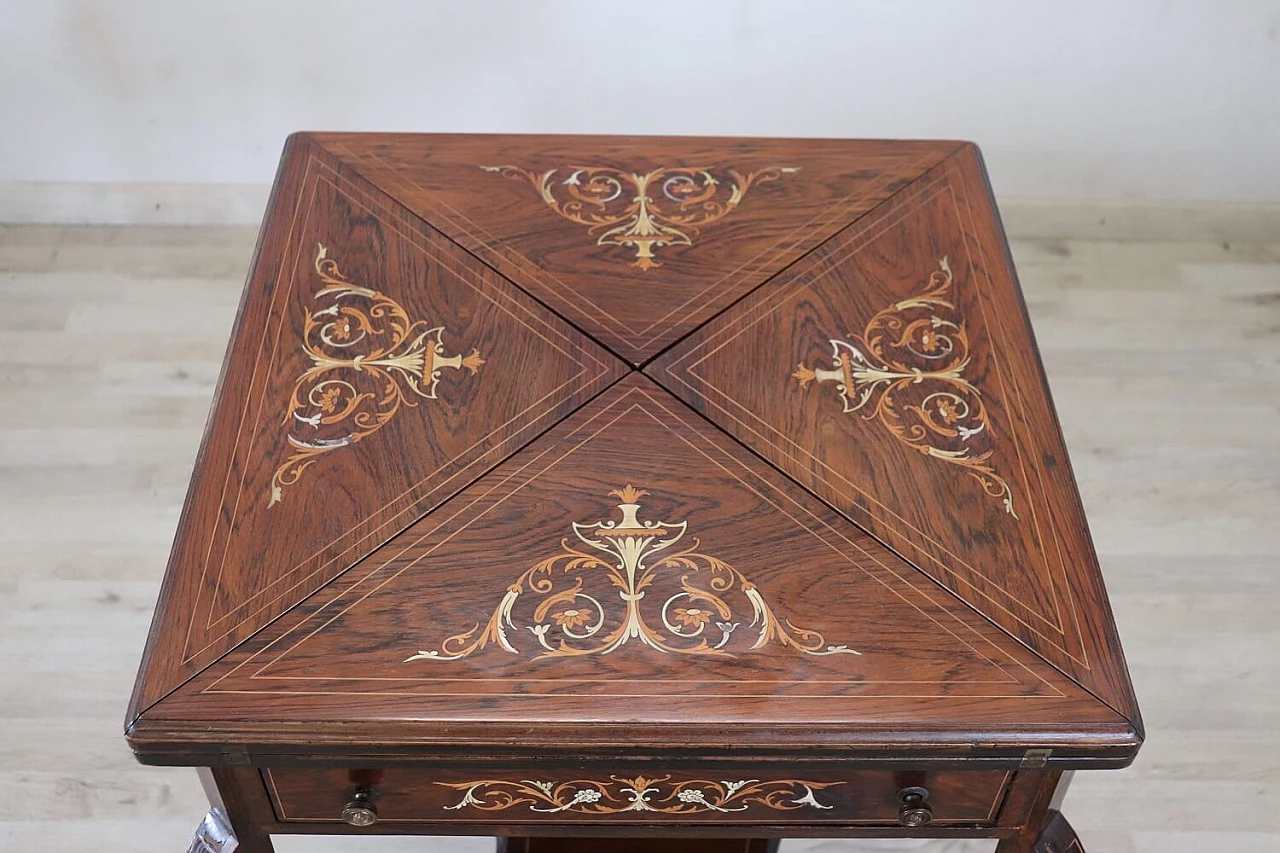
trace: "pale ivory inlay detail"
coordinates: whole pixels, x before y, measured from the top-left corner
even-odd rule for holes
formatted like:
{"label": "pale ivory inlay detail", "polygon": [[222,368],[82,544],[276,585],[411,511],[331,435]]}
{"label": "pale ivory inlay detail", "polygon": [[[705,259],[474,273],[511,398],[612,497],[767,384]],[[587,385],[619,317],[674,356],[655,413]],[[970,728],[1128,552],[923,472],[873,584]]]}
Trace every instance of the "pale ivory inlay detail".
{"label": "pale ivory inlay detail", "polygon": [[611,776],[608,781],[576,780],[557,783],[533,780],[482,780],[458,783],[440,782],[436,784],[464,792],[457,804],[442,806],[446,810],[502,811],[525,805],[529,811],[548,814],[570,812],[583,814],[610,815],[631,812],[651,812],[680,815],[708,812],[726,813],[747,811],[754,804],[776,811],[790,811],[799,809],[828,810],[835,808],[818,800],[814,791],[844,784],[840,782],[820,782],[793,780],[748,780],[728,781],[694,780],[671,782],[669,775],[656,778]]}
{"label": "pale ivory inlay detail", "polygon": [[715,222],[735,210],[752,187],[800,170],[796,167],[771,167],[743,174],[732,168],[718,173],[702,167],[662,167],[642,174],[609,167],[574,166],[540,173],[509,165],[481,166],[483,170],[530,182],[548,207],[567,220],[586,226],[598,245],[634,248],[635,256],[632,265],[644,271],[663,265],[657,260],[656,249],[667,246],[691,246],[700,228]]}
{"label": "pale ivory inlay detail", "polygon": [[792,375],[804,388],[812,382],[833,384],[846,413],[860,412],[865,419],[878,421],[895,439],[927,456],[960,467],[980,483],[987,494],[1001,501],[1006,512],[1016,518],[1010,484],[993,468],[994,442],[989,418],[979,390],[964,374],[972,362],[966,326],[957,309],[952,292],[954,279],[947,257],[941,258],[920,294],[904,299],[874,315],[860,335],[850,335],[850,340],[831,339],[832,359],[830,368],[799,366]]}
{"label": "pale ivory inlay detail", "polygon": [[323,245],[318,245],[314,268],[323,285],[313,296],[314,308],[305,312],[301,347],[311,363],[297,379],[284,418],[291,455],[278,466],[272,477],[269,507],[282,501],[285,487],[293,485],[321,455],[351,445],[377,432],[396,415],[402,406],[415,407],[418,399],[435,399],[442,369],[466,370],[474,375],[485,361],[474,347],[468,356],[445,355],[444,327],[411,320],[399,302],[380,292],[348,282]]}
{"label": "pale ivory inlay detail", "polygon": [[[778,619],[759,588],[738,570],[715,557],[699,552],[699,540],[691,539],[682,548],[688,523],[640,520],[641,498],[649,493],[629,485],[609,493],[619,498],[620,520],[571,524],[576,543],[561,539],[561,551],[529,568],[511,584],[487,621],[445,639],[437,649],[419,651],[405,660],[451,661],[465,658],[493,643],[510,654],[524,654],[516,640],[527,630],[537,642],[530,650],[539,658],[610,654],[633,640],[659,653],[733,656],[735,636],[754,635],[750,641],[735,644],[753,651],[774,644],[810,655],[861,654],[845,645],[829,644],[821,633]],[[512,611],[525,596],[535,598],[531,624],[518,623]],[[750,606],[750,621],[739,617],[735,604]]]}

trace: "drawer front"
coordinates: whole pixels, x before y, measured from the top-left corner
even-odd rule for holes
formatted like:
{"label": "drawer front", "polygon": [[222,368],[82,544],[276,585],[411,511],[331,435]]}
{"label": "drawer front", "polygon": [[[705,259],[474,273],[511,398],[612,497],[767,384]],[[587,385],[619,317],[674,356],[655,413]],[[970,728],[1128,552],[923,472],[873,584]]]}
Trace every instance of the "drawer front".
{"label": "drawer front", "polygon": [[342,807],[355,795],[358,783],[375,777],[373,801],[379,823],[565,824],[676,823],[762,823],[899,825],[903,789],[926,788],[930,826],[992,826],[1013,773],[1002,771],[858,771],[768,772],[744,773],[742,768],[659,772],[652,768],[613,771],[541,772],[535,769],[468,771],[394,768],[376,772],[339,769],[283,768],[263,770],[263,777],[281,822],[341,822]]}

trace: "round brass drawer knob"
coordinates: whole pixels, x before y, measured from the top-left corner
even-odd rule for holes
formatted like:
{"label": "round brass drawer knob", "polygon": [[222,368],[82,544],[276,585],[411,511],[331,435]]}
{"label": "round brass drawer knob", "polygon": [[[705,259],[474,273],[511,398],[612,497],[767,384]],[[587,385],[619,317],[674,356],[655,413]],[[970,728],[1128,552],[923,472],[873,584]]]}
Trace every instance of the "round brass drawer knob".
{"label": "round brass drawer knob", "polygon": [[372,801],[372,795],[370,791],[364,790],[357,790],[350,801],[346,803],[341,812],[342,821],[354,827],[367,827],[376,823],[378,819],[378,814],[376,806]]}
{"label": "round brass drawer knob", "polygon": [[909,787],[899,790],[898,797],[900,802],[899,817],[900,824],[906,827],[920,827],[930,823],[933,817],[932,809],[928,802],[929,790],[922,787]]}

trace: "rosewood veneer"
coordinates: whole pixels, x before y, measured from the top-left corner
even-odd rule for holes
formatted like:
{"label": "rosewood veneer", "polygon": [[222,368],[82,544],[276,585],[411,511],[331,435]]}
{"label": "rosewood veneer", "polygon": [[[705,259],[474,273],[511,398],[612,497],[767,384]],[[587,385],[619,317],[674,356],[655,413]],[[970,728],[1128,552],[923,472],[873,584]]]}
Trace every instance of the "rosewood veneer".
{"label": "rosewood veneer", "polygon": [[264,853],[274,833],[492,834],[506,851],[650,850],[770,851],[783,836],[995,837],[1005,852],[1080,848],[1057,808],[1067,770],[1125,767],[1142,744],[1142,724],[1027,316],[977,148],[960,142],[416,135],[306,133],[289,138],[270,202],[128,714],[127,739],[142,763],[203,767],[214,806],[192,845]]}

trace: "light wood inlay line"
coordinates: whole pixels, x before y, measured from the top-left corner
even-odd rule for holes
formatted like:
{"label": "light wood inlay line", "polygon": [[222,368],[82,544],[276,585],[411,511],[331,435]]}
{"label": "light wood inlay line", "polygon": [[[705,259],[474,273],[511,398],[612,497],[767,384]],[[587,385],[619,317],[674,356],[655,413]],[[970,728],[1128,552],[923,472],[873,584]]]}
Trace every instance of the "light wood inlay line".
{"label": "light wood inlay line", "polygon": [[[789,275],[798,283],[779,289],[774,299],[753,307],[751,318],[736,326],[727,326],[710,336],[698,347],[666,367],[664,373],[674,381],[697,393],[709,392],[706,401],[786,457],[818,466],[866,502],[879,508],[881,516],[894,518],[898,531],[910,530],[910,539],[925,541],[971,574],[1003,593],[1006,599],[1002,600],[954,575],[965,587],[1048,641],[1069,657],[1087,668],[1078,623],[1074,643],[1069,647],[1027,620],[1033,619],[1060,632],[1062,622],[1058,600],[1060,581],[1047,562],[1040,564],[1050,580],[1048,586],[1053,596],[1052,619],[1017,598],[976,567],[915,526],[825,462],[741,405],[730,392],[717,386],[697,370],[698,365],[767,317],[770,312],[785,302],[800,298],[808,288],[835,269],[839,258],[849,256],[910,215],[915,206],[927,204],[941,193],[951,192],[945,171],[915,185],[894,199],[903,205],[895,217],[883,220],[873,229],[867,229],[842,236],[829,265],[814,259],[799,267]],[[1019,471],[1025,479],[1026,467],[1017,429],[1010,429],[1014,439]],[[1039,541],[1045,541],[1034,506],[1030,510]],[[1002,401],[1012,399],[1009,389],[1001,388],[998,398]],[[983,297],[981,286],[973,289],[980,305]],[[680,368],[698,381],[698,386],[691,385]],[[1010,602],[1021,604],[1020,613],[1009,609]],[[920,551],[921,555],[936,562],[927,551]],[[999,359],[994,350],[991,354],[994,363]],[[939,569],[950,572],[949,567],[939,564]],[[1017,406],[1017,394],[1012,394],[1013,404]],[[1059,548],[1052,550],[1061,559]]]}

